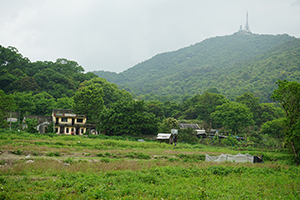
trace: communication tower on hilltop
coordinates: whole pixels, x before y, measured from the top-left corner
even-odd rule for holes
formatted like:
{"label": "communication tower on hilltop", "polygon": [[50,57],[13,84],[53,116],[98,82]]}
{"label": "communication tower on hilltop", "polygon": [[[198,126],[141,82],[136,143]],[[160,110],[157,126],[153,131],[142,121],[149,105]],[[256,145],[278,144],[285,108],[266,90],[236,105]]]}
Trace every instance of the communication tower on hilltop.
{"label": "communication tower on hilltop", "polygon": [[248,22],[248,10],[246,13],[246,20],[245,31],[247,32],[251,32],[250,29]]}
{"label": "communication tower on hilltop", "polygon": [[250,27],[248,21],[248,10],[246,13],[246,24],[243,30],[242,28],[242,24],[240,27],[239,31],[237,32],[244,33],[251,33]]}

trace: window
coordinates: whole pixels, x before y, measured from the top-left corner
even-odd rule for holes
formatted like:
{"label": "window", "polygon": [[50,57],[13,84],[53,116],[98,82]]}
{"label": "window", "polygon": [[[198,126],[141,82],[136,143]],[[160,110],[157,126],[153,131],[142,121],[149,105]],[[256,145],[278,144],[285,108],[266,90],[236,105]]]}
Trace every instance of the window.
{"label": "window", "polygon": [[81,132],[82,135],[84,131],[84,130],[82,127]]}
{"label": "window", "polygon": [[58,128],[55,128],[55,132],[58,133]]}
{"label": "window", "polygon": [[69,133],[69,128],[66,128],[66,133]]}
{"label": "window", "polygon": [[83,123],[83,119],[77,119],[77,123]]}
{"label": "window", "polygon": [[61,122],[67,122],[69,120],[66,118],[61,118]]}

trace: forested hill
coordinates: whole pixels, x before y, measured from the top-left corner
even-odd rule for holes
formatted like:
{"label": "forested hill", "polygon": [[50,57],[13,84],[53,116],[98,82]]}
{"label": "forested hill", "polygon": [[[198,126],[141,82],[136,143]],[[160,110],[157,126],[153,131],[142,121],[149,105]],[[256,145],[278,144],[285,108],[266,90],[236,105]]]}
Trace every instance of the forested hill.
{"label": "forested hill", "polygon": [[90,72],[84,74],[84,69],[76,62],[61,58],[57,59],[56,62],[48,61],[43,61],[32,62],[27,58],[20,54],[16,48],[10,46],[6,48],[0,45],[0,90],[2,90],[6,93],[23,92],[33,92],[33,94],[44,92],[46,92],[55,98],[72,97],[77,90],[80,83],[86,80],[90,80],[92,78],[97,76]]}
{"label": "forested hill", "polygon": [[[139,64],[119,74],[110,72],[98,71],[94,71],[95,74],[108,80],[138,95],[145,95],[151,93],[158,95],[164,95],[201,94],[209,88],[214,87],[222,93],[226,95],[230,98],[242,94],[247,90],[263,97],[262,101],[268,101],[269,95],[275,87],[275,81],[279,78],[288,77],[300,68],[299,64],[293,64],[293,62],[299,60],[299,49],[297,46],[298,40],[288,35],[265,35],[236,33],[232,35],[210,38],[191,46],[180,49],[176,51],[159,54],[150,59]],[[263,69],[259,66],[263,64],[276,68],[277,70],[261,70]],[[275,59],[275,54],[284,60],[280,66]],[[293,67],[285,72],[287,65]],[[255,71],[250,70],[259,70],[259,73]],[[295,59],[287,59],[292,57]]]}

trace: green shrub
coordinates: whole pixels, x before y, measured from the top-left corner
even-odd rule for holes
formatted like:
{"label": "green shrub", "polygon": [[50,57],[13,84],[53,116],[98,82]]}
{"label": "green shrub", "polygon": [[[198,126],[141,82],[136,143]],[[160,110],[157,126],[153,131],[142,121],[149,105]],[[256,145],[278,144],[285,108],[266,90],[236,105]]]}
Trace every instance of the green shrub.
{"label": "green shrub", "polygon": [[68,159],[64,160],[64,163],[67,163],[72,164],[74,162],[72,158],[68,157],[70,158],[66,158]]}
{"label": "green shrub", "polygon": [[0,160],[0,165],[5,165],[6,161],[4,160]]}
{"label": "green shrub", "polygon": [[137,158],[142,159],[149,159],[152,157],[147,154],[140,152],[138,153],[137,154]]}
{"label": "green shrub", "polygon": [[50,152],[46,154],[47,156],[54,157],[59,157],[60,155],[60,153],[58,152]]}
{"label": "green shrub", "polygon": [[178,135],[178,142],[182,142],[189,143],[193,144],[198,142],[197,133],[193,129],[189,127],[190,128],[184,129],[180,129]]}
{"label": "green shrub", "polygon": [[99,157],[103,157],[105,156],[101,153],[97,153],[99,154],[97,154],[95,155]]}
{"label": "green shrub", "polygon": [[36,156],[40,155],[36,152],[33,152],[32,155]]}
{"label": "green shrub", "polygon": [[109,158],[101,158],[101,161],[107,163],[109,163],[110,162]]}
{"label": "green shrub", "polygon": [[65,145],[61,142],[55,142],[54,145],[64,146]]}
{"label": "green shrub", "polygon": [[12,153],[16,155],[21,155],[22,153],[22,151],[20,150],[12,150]]}
{"label": "green shrub", "polygon": [[234,137],[230,136],[229,136],[226,138],[222,139],[222,144],[225,146],[234,146],[238,144],[238,142]]}
{"label": "green shrub", "polygon": [[171,162],[178,161],[178,160],[179,159],[175,158],[172,157],[167,160]]}

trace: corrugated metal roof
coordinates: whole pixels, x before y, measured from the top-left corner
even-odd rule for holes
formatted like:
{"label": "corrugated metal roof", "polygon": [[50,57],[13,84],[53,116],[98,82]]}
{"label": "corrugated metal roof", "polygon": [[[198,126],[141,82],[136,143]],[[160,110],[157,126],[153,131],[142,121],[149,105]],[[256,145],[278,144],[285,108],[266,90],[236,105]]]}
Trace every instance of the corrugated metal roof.
{"label": "corrugated metal roof", "polygon": [[171,136],[171,134],[169,133],[160,133],[157,135],[157,139],[169,139]]}
{"label": "corrugated metal roof", "polygon": [[189,124],[179,123],[179,127],[182,129],[188,128],[199,129],[201,128],[196,124]]}

